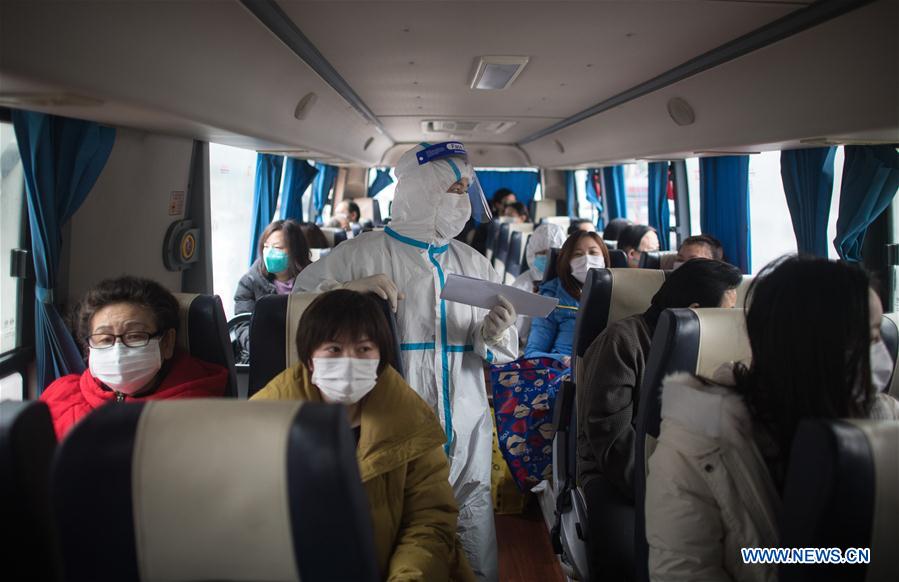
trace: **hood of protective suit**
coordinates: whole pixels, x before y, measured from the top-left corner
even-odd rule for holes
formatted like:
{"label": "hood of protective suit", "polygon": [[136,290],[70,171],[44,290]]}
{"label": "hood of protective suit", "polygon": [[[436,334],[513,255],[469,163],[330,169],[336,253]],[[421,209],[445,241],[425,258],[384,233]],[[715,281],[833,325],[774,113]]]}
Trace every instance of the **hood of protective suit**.
{"label": "hood of protective suit", "polygon": [[[548,253],[550,248],[560,248],[564,243],[566,238],[565,233],[561,226],[551,223],[544,223],[537,227],[529,239],[526,250],[526,256],[528,265],[533,266],[537,253],[544,252]],[[544,273],[539,273],[541,278]],[[537,275],[537,273],[532,274]]]}
{"label": "hood of protective suit", "polygon": [[444,244],[462,231],[471,214],[469,196],[446,192],[450,186],[464,177],[471,181],[473,177],[473,168],[461,157],[442,158],[420,165],[416,154],[427,146],[419,145],[406,152],[400,159],[395,169],[397,181],[392,209],[390,228],[403,235],[419,241],[439,245]]}

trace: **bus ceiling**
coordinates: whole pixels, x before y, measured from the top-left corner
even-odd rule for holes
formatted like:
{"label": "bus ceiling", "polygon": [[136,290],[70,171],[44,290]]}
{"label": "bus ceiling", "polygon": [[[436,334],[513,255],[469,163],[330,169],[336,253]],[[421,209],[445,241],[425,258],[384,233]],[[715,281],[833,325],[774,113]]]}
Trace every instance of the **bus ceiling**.
{"label": "bus ceiling", "polygon": [[[899,41],[895,34],[899,5],[895,0],[763,2],[483,2],[476,4],[432,2],[313,2],[258,0],[223,2],[85,1],[5,0],[0,3],[0,105],[42,111],[122,126],[344,164],[371,166],[391,164],[400,151],[417,142],[459,139],[470,144],[474,163],[493,166],[590,167],[638,159],[662,159],[842,143],[878,143],[899,141]],[[509,85],[496,91],[471,87]]]}

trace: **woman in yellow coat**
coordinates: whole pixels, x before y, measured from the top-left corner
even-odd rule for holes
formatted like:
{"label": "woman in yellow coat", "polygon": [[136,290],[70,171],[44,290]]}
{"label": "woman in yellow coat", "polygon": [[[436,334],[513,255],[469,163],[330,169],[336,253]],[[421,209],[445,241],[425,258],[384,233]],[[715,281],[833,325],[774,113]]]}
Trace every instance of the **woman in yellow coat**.
{"label": "woman in yellow coat", "polygon": [[393,360],[395,348],[387,322],[379,305],[369,296],[347,290],[335,290],[316,298],[302,315],[296,340],[300,364],[284,370],[252,399],[321,401],[345,404],[356,441],[360,475],[370,503],[378,565],[384,579],[392,581],[434,581],[474,579],[456,536],[458,510],[448,478],[449,466],[443,447],[446,437],[432,410],[388,363]]}

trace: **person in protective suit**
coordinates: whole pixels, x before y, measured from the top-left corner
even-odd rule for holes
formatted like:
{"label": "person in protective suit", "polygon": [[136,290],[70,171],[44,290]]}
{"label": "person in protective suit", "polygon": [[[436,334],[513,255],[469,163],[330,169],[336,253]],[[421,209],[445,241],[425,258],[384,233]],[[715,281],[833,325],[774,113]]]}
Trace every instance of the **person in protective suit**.
{"label": "person in protective suit", "polygon": [[498,574],[494,519],[490,483],[491,475],[493,427],[487,400],[483,369],[484,363],[507,363],[517,358],[518,344],[515,309],[503,297],[491,311],[440,299],[441,291],[450,273],[500,282],[499,276],[484,257],[465,244],[452,239],[460,232],[471,215],[488,218],[489,211],[478,187],[474,210],[467,191],[476,178],[462,143],[448,142],[434,145],[421,144],[403,155],[396,166],[397,183],[390,226],[382,232],[368,232],[335,248],[328,256],[306,268],[297,279],[294,291],[325,291],[341,287],[362,292],[372,292],[389,301],[396,312],[407,383],[434,409],[447,436],[445,449],[450,462],[450,482],[460,508],[458,530],[471,566],[480,579],[496,581]]}

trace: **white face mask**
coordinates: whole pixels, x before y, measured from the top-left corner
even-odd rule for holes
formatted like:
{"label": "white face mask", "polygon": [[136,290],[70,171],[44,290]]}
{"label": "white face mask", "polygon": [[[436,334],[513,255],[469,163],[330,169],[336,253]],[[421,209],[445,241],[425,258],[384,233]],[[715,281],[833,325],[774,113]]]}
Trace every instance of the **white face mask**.
{"label": "white face mask", "polygon": [[313,370],[311,379],[314,385],[319,388],[325,401],[332,403],[353,404],[358,402],[372,390],[377,382],[377,370],[379,363],[378,359],[345,358],[313,358]]}
{"label": "white face mask", "polygon": [[894,368],[894,363],[890,354],[886,346],[881,339],[876,342],[871,344],[870,349],[871,381],[873,387],[876,392],[882,392],[889,384]]}
{"label": "white face mask", "polygon": [[160,370],[162,361],[158,338],[152,338],[146,346],[131,348],[118,341],[111,348],[99,349],[91,347],[89,353],[89,368],[93,376],[102,383],[114,391],[128,395],[133,395],[146,386]]}
{"label": "white face mask", "polygon": [[594,268],[605,268],[604,256],[600,255],[584,255],[573,258],[570,264],[573,277],[582,284],[584,283],[589,269]]}
{"label": "white face mask", "polygon": [[471,214],[471,208],[468,195],[462,194],[449,193],[445,192],[442,195],[435,218],[435,232],[437,236],[442,239],[451,239],[458,235],[463,229]]}

